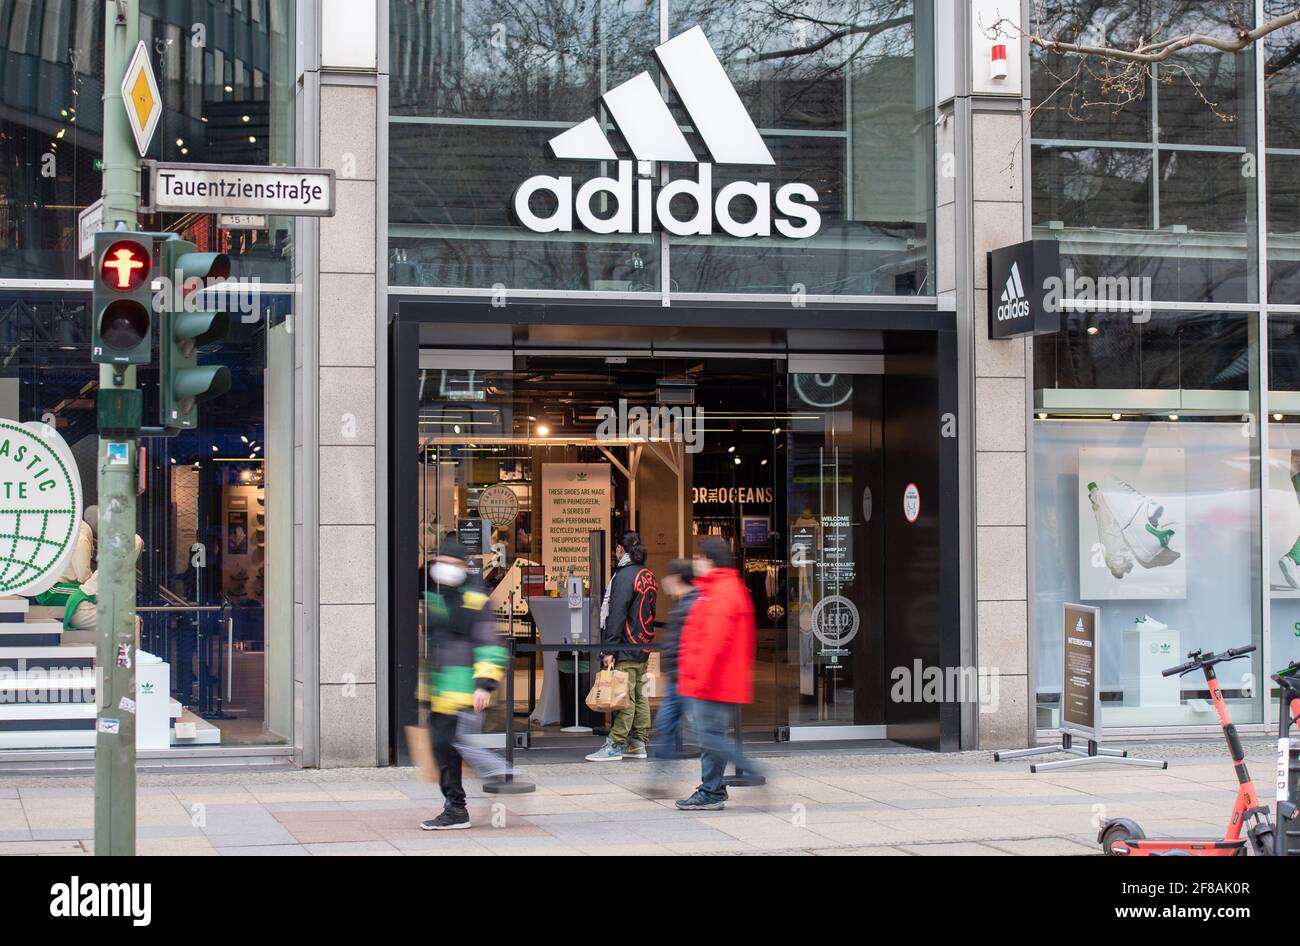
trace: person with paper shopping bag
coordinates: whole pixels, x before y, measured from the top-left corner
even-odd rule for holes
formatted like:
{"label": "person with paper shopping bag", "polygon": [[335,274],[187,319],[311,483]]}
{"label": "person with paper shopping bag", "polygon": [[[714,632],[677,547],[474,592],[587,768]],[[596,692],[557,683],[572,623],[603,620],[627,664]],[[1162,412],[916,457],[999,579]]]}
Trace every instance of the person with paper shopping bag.
{"label": "person with paper shopping bag", "polygon": [[653,643],[657,585],[653,572],[644,565],[648,552],[637,532],[630,531],[623,533],[614,551],[617,564],[606,590],[601,609],[602,644],[616,645],[601,655],[603,669],[624,672],[627,676],[628,704],[616,712],[607,740],[601,748],[585,757],[594,762],[618,761],[624,758],[646,759],[651,725],[649,702],[645,689],[649,652],[644,646]]}

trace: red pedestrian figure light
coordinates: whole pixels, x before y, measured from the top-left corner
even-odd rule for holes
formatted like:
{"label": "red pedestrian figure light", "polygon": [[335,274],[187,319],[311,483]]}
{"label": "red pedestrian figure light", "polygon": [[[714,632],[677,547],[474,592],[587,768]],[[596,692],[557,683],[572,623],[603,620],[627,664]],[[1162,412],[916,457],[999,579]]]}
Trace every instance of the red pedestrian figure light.
{"label": "red pedestrian figure light", "polygon": [[104,255],[101,267],[103,278],[110,287],[122,291],[131,291],[147,276],[150,266],[149,256],[141,245],[132,241],[122,241],[111,245]]}

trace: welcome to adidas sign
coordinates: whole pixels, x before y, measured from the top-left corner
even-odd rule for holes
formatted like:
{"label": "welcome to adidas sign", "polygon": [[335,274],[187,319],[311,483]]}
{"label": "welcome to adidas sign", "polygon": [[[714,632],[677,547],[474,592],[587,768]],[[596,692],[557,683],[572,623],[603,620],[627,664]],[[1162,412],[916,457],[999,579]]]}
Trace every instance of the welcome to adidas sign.
{"label": "welcome to adidas sign", "polygon": [[[654,53],[713,162],[701,162],[680,129],[651,75],[645,71],[604,93],[601,99],[631,153],[631,158],[617,154],[595,116],[550,139],[549,146],[555,158],[615,162],[616,176],[601,176],[578,182],[571,176],[536,175],[524,181],[513,194],[513,211],[520,224],[538,233],[571,232],[577,226],[595,233],[651,233],[658,227],[680,236],[712,234],[715,227],[735,237],[779,235],[797,240],[815,235],[820,227],[816,189],[805,183],[787,183],[774,190],[769,182],[734,181],[713,192],[713,164],[772,166],[776,164],[702,30],[697,26],[655,48]],[[696,165],[696,176],[676,178],[661,186],[653,178],[654,161]],[[544,192],[550,194],[556,206],[549,214],[534,213],[530,201]],[[673,201],[685,197],[694,210],[685,217],[673,214]]]}
{"label": "welcome to adidas sign", "polygon": [[1048,280],[1060,278],[1059,245],[1054,240],[1034,240],[990,251],[987,258],[989,338],[1002,339],[1057,332],[1060,324],[1060,313],[1046,304]]}

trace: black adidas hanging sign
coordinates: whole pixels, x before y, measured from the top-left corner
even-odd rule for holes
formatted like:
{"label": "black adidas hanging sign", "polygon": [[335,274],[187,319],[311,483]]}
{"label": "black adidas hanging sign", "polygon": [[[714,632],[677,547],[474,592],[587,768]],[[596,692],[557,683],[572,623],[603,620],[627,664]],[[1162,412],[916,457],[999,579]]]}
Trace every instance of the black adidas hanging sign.
{"label": "black adidas hanging sign", "polygon": [[[1004,339],[1057,332],[1060,327],[1060,314],[1058,305],[1048,305],[1048,289],[1054,279],[1059,285],[1060,277],[1059,246],[1055,240],[1033,240],[989,251],[987,257],[989,338]],[[1059,299],[1059,291],[1052,298]]]}
{"label": "black adidas hanging sign", "polygon": [[[779,236],[796,240],[816,235],[821,225],[816,188],[805,182],[732,181],[714,190],[714,165],[743,165],[772,168],[776,163],[700,27],[696,26],[655,48],[654,53],[713,163],[700,160],[663,98],[658,81],[645,71],[602,94],[601,103],[612,121],[607,125],[593,116],[549,140],[551,156],[564,161],[600,162],[613,173],[588,179],[538,174],[518,186],[511,201],[515,220],[535,233],[570,232],[579,229],[602,234],[647,234],[662,229],[679,236],[724,233],[737,238]],[[665,184],[654,171],[657,163],[694,165],[694,177],[676,170]],[[616,126],[627,152],[619,154],[605,133]]]}

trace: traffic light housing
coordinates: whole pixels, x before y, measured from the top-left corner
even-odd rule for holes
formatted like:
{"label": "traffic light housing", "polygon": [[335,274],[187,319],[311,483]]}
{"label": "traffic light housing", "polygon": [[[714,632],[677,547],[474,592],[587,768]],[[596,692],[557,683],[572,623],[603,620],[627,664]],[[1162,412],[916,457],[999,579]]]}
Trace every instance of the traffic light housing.
{"label": "traffic light housing", "polygon": [[92,359],[93,363],[125,366],[147,364],[151,361],[152,291],[152,248],[155,235],[128,231],[104,231],[95,234],[93,259],[95,266],[92,295]]}
{"label": "traffic light housing", "polygon": [[160,328],[160,390],[159,405],[161,426],[177,430],[194,429],[198,424],[197,403],[220,396],[231,388],[230,370],[224,366],[202,366],[198,365],[197,348],[222,340],[229,330],[229,317],[226,312],[207,308],[200,294],[210,280],[225,280],[230,274],[230,260],[225,254],[198,252],[195,244],[172,236],[162,247],[163,274],[170,283],[171,291],[166,293]]}

